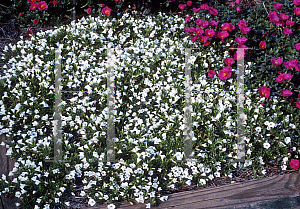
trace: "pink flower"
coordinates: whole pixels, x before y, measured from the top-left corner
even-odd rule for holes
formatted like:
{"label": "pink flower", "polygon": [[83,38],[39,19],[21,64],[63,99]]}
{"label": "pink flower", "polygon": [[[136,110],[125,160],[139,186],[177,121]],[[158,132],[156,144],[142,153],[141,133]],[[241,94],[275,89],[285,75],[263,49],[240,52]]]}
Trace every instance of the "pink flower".
{"label": "pink flower", "polygon": [[293,0],[294,5],[299,6],[300,4],[300,0]]}
{"label": "pink flower", "polygon": [[216,72],[212,70],[209,70],[208,75],[211,79],[212,78],[214,77]]}
{"label": "pink flower", "polygon": [[19,16],[23,16],[23,14],[21,13],[19,13]]}
{"label": "pink flower", "polygon": [[187,22],[190,20],[191,16],[188,16],[184,19],[186,23]]}
{"label": "pink flower", "polygon": [[293,26],[295,23],[295,21],[293,21],[287,20],[286,23],[287,27],[289,25]]}
{"label": "pink flower", "polygon": [[289,19],[289,15],[286,15],[282,13],[280,13],[279,16],[280,20],[285,21]]}
{"label": "pink flower", "polygon": [[91,8],[87,8],[86,12],[88,13],[86,14],[90,14],[91,12]]}
{"label": "pink flower", "polygon": [[240,0],[236,0],[236,4],[240,4]]}
{"label": "pink flower", "polygon": [[223,67],[222,70],[230,72],[232,69],[232,67],[228,66],[227,67]]}
{"label": "pink flower", "polygon": [[244,44],[248,39],[245,37],[239,38],[241,37],[236,37],[235,40],[238,44]]}
{"label": "pink flower", "polygon": [[39,20],[38,19],[34,19],[33,22],[34,24],[38,24]]}
{"label": "pink flower", "polygon": [[29,4],[30,2],[31,4],[36,2],[36,0],[28,0]]}
{"label": "pink flower", "polygon": [[224,39],[230,35],[225,31],[221,31],[218,33],[218,37],[223,40]]}
{"label": "pink flower", "polygon": [[300,50],[300,43],[295,44],[294,46],[296,50]]}
{"label": "pink flower", "polygon": [[237,12],[241,12],[241,9],[242,8],[238,7],[236,8]]}
{"label": "pink flower", "polygon": [[260,96],[267,98],[270,96],[270,88],[265,87],[267,86],[263,86],[258,89],[259,91]]}
{"label": "pink flower", "polygon": [[197,25],[201,25],[202,24],[202,20],[201,19],[197,19],[196,21],[195,19],[195,24]]}
{"label": "pink flower", "polygon": [[185,4],[179,4],[178,7],[182,10],[184,10],[185,9],[187,5]]}
{"label": "pink flower", "polygon": [[102,13],[106,15],[106,16],[110,16],[111,12],[111,9],[106,6],[106,8],[105,6],[102,10]]}
{"label": "pink flower", "polygon": [[228,57],[224,59],[225,64],[230,65],[234,64],[235,62],[236,61],[232,58]]}
{"label": "pink flower", "polygon": [[202,43],[206,43],[209,37],[205,36],[201,36],[203,35],[199,36],[199,41]]}
{"label": "pink flower", "polygon": [[223,70],[220,70],[219,75],[218,75],[220,79],[226,79],[231,77],[231,72],[225,69],[221,69]]}
{"label": "pink flower", "polygon": [[243,27],[247,27],[248,26],[248,22],[244,20],[240,20],[238,23],[238,27],[240,28]]}
{"label": "pink flower", "polygon": [[209,10],[211,8],[206,4],[202,4],[201,6],[200,4],[200,8],[205,10]]}
{"label": "pink flower", "polygon": [[249,33],[251,29],[250,27],[241,27],[240,29],[242,33]]}
{"label": "pink flower", "polygon": [[201,24],[202,27],[204,28],[208,27],[209,23],[208,21],[202,21]]}
{"label": "pink flower", "polygon": [[184,31],[189,32],[189,27],[185,27],[184,30]]}
{"label": "pink flower", "polygon": [[208,42],[204,43],[204,46],[207,46],[211,43],[207,41]]}
{"label": "pink flower", "polygon": [[290,29],[286,27],[282,29],[284,30],[283,31],[285,35],[289,35],[292,34],[292,29]]}
{"label": "pink flower", "polygon": [[219,22],[217,22],[214,20],[213,20],[209,22],[210,25],[214,27],[218,27],[217,26]]}
{"label": "pink flower", "polygon": [[38,8],[44,10],[48,8],[48,6],[45,1],[41,1],[38,6]]}
{"label": "pink flower", "polygon": [[300,8],[295,7],[294,9],[294,13],[297,15],[295,16],[299,16],[300,14]]}
{"label": "pink flower", "polygon": [[238,48],[242,48],[246,51],[248,51],[248,47],[245,45],[242,44],[238,45]]}
{"label": "pink flower", "polygon": [[284,63],[285,67],[288,69],[293,69],[297,63],[297,59],[293,59],[295,60],[291,60]]}
{"label": "pink flower", "polygon": [[298,97],[300,100],[300,94],[299,92]]}
{"label": "pink flower", "polygon": [[286,73],[285,75],[284,73],[284,78],[287,79],[292,79],[293,77],[294,76],[290,73]]}
{"label": "pink flower", "polygon": [[288,97],[292,95],[294,93],[289,90],[282,90],[282,92],[280,94],[281,96]]}
{"label": "pink flower", "polygon": [[241,51],[243,50],[237,50],[235,54],[234,55],[234,59],[236,60],[240,60],[244,58],[245,54],[246,53]]}
{"label": "pink flower", "polygon": [[279,22],[279,19],[276,12],[274,11],[269,11],[269,13],[267,17],[271,18],[270,19],[270,21],[274,23]]}
{"label": "pink flower", "polygon": [[196,13],[200,11],[200,8],[196,9],[197,8],[193,8],[190,10]]}
{"label": "pink flower", "polygon": [[37,9],[38,7],[38,3],[32,3],[30,6],[30,10],[34,10],[33,11]]}
{"label": "pink flower", "polygon": [[282,8],[282,4],[278,3],[275,3],[274,6],[274,8],[279,10],[280,9]]}
{"label": "pink flower", "polygon": [[187,1],[187,6],[191,6],[192,5],[192,1]]}
{"label": "pink flower", "polygon": [[265,49],[266,47],[266,41],[261,41],[259,45],[261,49]]}
{"label": "pink flower", "polygon": [[300,109],[300,100],[296,102],[296,106]]}
{"label": "pink flower", "polygon": [[300,64],[296,64],[295,67],[296,71],[300,72]]}
{"label": "pink flower", "polygon": [[218,15],[218,10],[214,8],[210,8],[210,13],[213,15]]}
{"label": "pink flower", "polygon": [[272,58],[271,57],[271,61],[273,65],[278,66],[282,64],[283,60],[282,58],[276,58],[278,59]]}
{"label": "pink flower", "polygon": [[208,37],[213,37],[215,35],[215,31],[212,29],[207,29],[206,28],[205,33]]}
{"label": "pink flower", "polygon": [[191,40],[193,42],[195,42],[197,39],[197,35],[196,35],[192,37]]}
{"label": "pink flower", "polygon": [[58,4],[56,0],[54,0],[49,3],[52,3],[53,5],[57,5]]}
{"label": "pink flower", "polygon": [[282,83],[285,79],[284,75],[282,74],[281,74],[276,78],[275,82],[280,83]]}
{"label": "pink flower", "polygon": [[230,24],[228,23],[223,23],[221,30],[225,31],[229,31],[230,29]]}
{"label": "pink flower", "polygon": [[204,30],[200,28],[197,27],[195,30],[195,33],[200,36],[201,35],[204,33]]}
{"label": "pink flower", "polygon": [[189,30],[189,31],[192,35],[195,31],[195,28],[194,27],[190,27]]}

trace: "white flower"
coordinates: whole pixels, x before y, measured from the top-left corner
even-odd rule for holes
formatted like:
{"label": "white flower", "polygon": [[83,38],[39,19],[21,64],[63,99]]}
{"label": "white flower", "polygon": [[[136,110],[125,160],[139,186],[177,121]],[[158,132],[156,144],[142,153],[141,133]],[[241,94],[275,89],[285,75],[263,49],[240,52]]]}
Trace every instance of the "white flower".
{"label": "white flower", "polygon": [[108,207],[108,209],[115,209],[115,205],[113,204],[109,204]]}
{"label": "white flower", "polygon": [[285,143],[288,144],[291,142],[291,138],[290,137],[286,137],[285,139]]}
{"label": "white flower", "polygon": [[94,206],[96,204],[95,199],[94,201],[91,197],[88,202],[89,205]]}
{"label": "white flower", "polygon": [[271,146],[270,145],[268,142],[265,142],[263,145],[264,148],[267,149]]}

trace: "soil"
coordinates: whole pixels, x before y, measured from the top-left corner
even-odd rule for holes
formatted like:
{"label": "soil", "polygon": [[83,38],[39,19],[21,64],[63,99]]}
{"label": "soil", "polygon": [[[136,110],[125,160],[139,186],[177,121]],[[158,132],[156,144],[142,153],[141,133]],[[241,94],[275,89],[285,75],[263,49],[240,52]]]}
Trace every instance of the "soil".
{"label": "soil", "polygon": [[[232,183],[245,182],[253,179],[270,177],[276,175],[281,175],[285,173],[290,173],[294,171],[290,170],[282,171],[279,165],[273,164],[266,164],[263,168],[267,171],[264,175],[260,173],[256,174],[251,169],[239,170],[233,173],[233,177],[231,178],[223,176],[223,177],[216,178],[211,181],[209,181],[206,187],[215,187]],[[17,26],[10,23],[8,19],[5,21],[0,23],[0,58],[3,54],[4,47],[10,44],[16,44],[20,40],[20,36],[22,36],[26,39],[30,39],[30,37],[27,37],[25,30]],[[75,188],[73,191],[75,193],[75,197],[70,195],[64,200],[70,202],[70,206],[63,208],[75,209],[88,207],[87,203],[88,199],[79,195],[82,190],[83,190],[83,186],[79,178],[74,184]],[[204,188],[196,186],[196,183],[192,182],[190,186],[177,184],[175,188],[165,192],[165,194],[169,194],[184,191],[199,189]],[[54,29],[54,26],[40,24],[36,25],[27,25],[31,27],[34,33],[38,32],[43,31]],[[260,1],[253,0],[241,0],[241,4],[246,6],[253,6],[257,4],[255,3]],[[73,19],[65,14],[64,24],[70,24]],[[84,16],[87,16],[87,14],[83,12],[75,15],[77,20],[76,22]],[[219,2],[229,5],[233,1],[225,0],[219,0]],[[4,63],[0,63],[0,75],[3,76],[3,68]],[[125,8],[122,10],[124,13]],[[96,204],[96,206],[100,204]]]}

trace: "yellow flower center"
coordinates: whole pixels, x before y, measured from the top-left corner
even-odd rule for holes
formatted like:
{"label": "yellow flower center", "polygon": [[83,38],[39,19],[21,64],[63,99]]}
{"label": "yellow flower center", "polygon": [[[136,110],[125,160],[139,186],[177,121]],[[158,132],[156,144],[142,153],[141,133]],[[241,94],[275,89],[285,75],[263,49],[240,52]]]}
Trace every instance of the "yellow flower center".
{"label": "yellow flower center", "polygon": [[276,60],[275,64],[279,64]]}
{"label": "yellow flower center", "polygon": [[265,94],[265,92],[262,92],[263,97]]}

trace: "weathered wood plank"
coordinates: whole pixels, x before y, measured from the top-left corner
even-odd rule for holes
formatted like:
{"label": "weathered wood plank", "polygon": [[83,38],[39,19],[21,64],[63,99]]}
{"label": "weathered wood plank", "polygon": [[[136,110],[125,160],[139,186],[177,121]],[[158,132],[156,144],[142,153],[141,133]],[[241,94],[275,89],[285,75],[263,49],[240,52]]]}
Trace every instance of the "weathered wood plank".
{"label": "weathered wood plank", "polygon": [[[180,192],[168,195],[168,201],[162,202],[157,206],[151,208],[164,208],[181,209],[192,208],[190,209],[199,208],[227,208],[248,207],[255,204],[268,201],[277,200],[281,198],[291,198],[300,196],[300,176],[298,172],[294,172],[294,173],[275,176],[261,179],[253,180],[243,183],[238,183],[211,188],[204,188],[196,190]],[[138,203],[134,205],[124,202],[120,203],[116,203],[116,208],[136,209],[145,208],[145,204]],[[107,208],[107,204],[101,206],[93,207],[89,207],[89,209],[102,209]]]}
{"label": "weathered wood plank", "polygon": [[[0,177],[2,177],[2,173],[3,174],[7,176],[8,175],[10,171],[12,171],[14,167],[14,162],[15,164],[16,160],[11,158],[11,157],[6,155],[7,150],[6,146],[0,146]],[[0,136],[0,145],[3,141],[5,143],[11,139],[5,136],[7,135],[3,134],[1,135]],[[7,177],[10,179],[13,177]]]}

